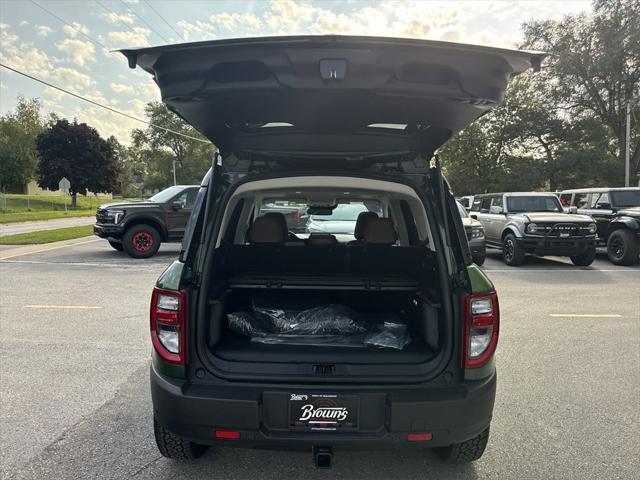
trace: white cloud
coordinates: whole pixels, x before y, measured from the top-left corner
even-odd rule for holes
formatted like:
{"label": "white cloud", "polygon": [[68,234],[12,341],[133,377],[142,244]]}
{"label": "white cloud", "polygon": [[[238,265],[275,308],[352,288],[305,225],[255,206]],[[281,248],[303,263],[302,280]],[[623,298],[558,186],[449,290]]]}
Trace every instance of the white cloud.
{"label": "white cloud", "polygon": [[63,27],[64,32],[71,37],[75,38],[80,31],[86,35],[90,34],[89,33],[89,29],[85,26],[79,23],[75,22],[71,22],[71,24]]}
{"label": "white cloud", "polygon": [[102,14],[102,17],[106,19],[108,23],[114,24],[121,23],[132,25],[134,22],[134,15],[130,13],[126,13],[122,14],[113,12],[106,12]]}
{"label": "white cloud", "polygon": [[59,50],[68,54],[73,62],[83,67],[88,62],[95,62],[94,51],[95,53],[94,45],[90,42],[77,39],[66,39],[56,44],[56,46]]}
{"label": "white cloud", "polygon": [[211,15],[210,20],[214,27],[218,27],[220,26],[228,30],[236,30],[245,28],[251,30],[257,30],[262,26],[262,22],[256,15],[252,14],[224,13]]}
{"label": "white cloud", "polygon": [[133,87],[129,85],[118,83],[114,83],[113,81],[110,85],[111,90],[115,92],[116,93],[127,93],[132,95],[136,93]]}
{"label": "white cloud", "polygon": [[50,78],[55,63],[54,59],[49,57],[45,52],[35,47],[30,43],[22,42],[18,36],[10,32],[10,27],[6,24],[2,23],[0,26],[0,45],[2,45],[2,49],[0,49],[0,59],[9,66],[18,70],[32,74],[41,78]]}
{"label": "white cloud", "polygon": [[49,27],[45,25],[37,25],[33,28],[35,28],[36,32],[37,35],[41,37],[47,37],[53,30]]}
{"label": "white cloud", "polygon": [[87,89],[96,83],[89,76],[78,71],[72,68],[64,67],[60,67],[55,69],[54,76],[57,81],[64,87],[74,92]]}
{"label": "white cloud", "polygon": [[150,99],[155,100],[160,100],[160,91],[158,87],[153,81],[149,82],[138,85],[138,92],[143,96]]}
{"label": "white cloud", "polygon": [[108,40],[117,48],[124,47],[131,47],[148,46],[149,44],[148,37],[151,31],[148,29],[141,27],[133,27],[133,31],[116,31],[110,32],[107,36]]}
{"label": "white cloud", "polygon": [[200,21],[190,22],[183,20],[181,20],[176,23],[187,41],[202,40],[208,40],[216,37],[214,24]]}

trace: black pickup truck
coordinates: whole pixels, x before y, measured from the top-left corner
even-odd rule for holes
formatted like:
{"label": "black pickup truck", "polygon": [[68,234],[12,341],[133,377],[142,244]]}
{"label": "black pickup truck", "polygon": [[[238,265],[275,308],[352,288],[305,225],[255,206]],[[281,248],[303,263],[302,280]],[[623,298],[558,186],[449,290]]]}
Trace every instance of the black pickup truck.
{"label": "black pickup truck", "polygon": [[106,238],[111,246],[118,251],[124,251],[134,258],[147,258],[153,256],[159,249],[161,242],[177,242],[181,241],[198,192],[198,186],[187,185],[185,186],[172,186],[156,194],[145,201],[131,201],[104,205],[98,208],[96,214],[96,223],[94,227],[94,234],[102,238]]}

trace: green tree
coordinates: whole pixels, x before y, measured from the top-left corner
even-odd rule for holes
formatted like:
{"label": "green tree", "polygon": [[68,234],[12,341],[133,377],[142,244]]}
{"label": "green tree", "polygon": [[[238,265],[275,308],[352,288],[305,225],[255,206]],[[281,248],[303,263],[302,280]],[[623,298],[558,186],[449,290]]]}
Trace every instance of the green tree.
{"label": "green tree", "polygon": [[211,164],[211,160],[215,147],[193,128],[159,102],[150,102],[145,109],[147,117],[151,123],[193,138],[177,135],[158,128],[149,127],[144,130],[135,129],[132,133],[132,155],[137,161],[145,164],[145,175],[144,184],[145,188],[155,189],[164,188],[173,183],[173,165],[175,160],[176,180],[178,184],[189,184],[198,183],[202,178]]}
{"label": "green tree", "polygon": [[[541,72],[539,86],[571,120],[593,117],[608,129],[617,146],[617,159],[624,161],[626,104],[635,102],[634,113],[636,118],[640,118],[640,3],[636,0],[595,0],[594,5],[594,14],[569,16],[559,21],[548,20],[531,22],[524,25],[525,41],[524,47],[546,51],[551,54]],[[631,163],[637,174],[640,161],[640,129],[636,123],[630,142]]]}
{"label": "green tree", "polygon": [[72,204],[75,209],[77,194],[86,194],[87,190],[108,193],[117,189],[119,178],[119,168],[117,154],[117,141],[112,137],[108,140],[104,140],[95,129],[84,123],[70,122],[62,118],[38,136],[36,144],[39,158],[38,171],[38,182],[41,187],[56,190],[61,178],[66,177],[71,183]]}
{"label": "green tree", "polygon": [[21,191],[24,186],[36,176],[36,168],[38,159],[35,142],[38,135],[44,128],[44,123],[41,117],[41,102],[37,99],[27,99],[18,95],[16,110],[0,117],[0,188]]}

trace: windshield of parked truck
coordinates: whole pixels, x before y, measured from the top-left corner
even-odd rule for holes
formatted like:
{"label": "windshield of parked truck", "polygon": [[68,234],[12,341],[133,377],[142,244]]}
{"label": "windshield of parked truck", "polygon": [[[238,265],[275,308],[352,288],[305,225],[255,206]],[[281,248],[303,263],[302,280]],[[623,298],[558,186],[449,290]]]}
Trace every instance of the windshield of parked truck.
{"label": "windshield of parked truck", "polygon": [[528,195],[526,196],[513,196],[507,197],[507,210],[512,213],[523,212],[563,212],[562,206],[556,196],[547,195],[543,196]]}
{"label": "windshield of parked truck", "polygon": [[618,207],[627,207],[640,206],[640,189],[635,189],[633,190],[628,190],[612,191],[611,194],[613,206]]}
{"label": "windshield of parked truck", "polygon": [[172,186],[168,188],[157,193],[148,199],[150,202],[159,203],[164,203],[168,201],[172,198],[177,195],[182,191],[183,191],[185,187],[179,186]]}

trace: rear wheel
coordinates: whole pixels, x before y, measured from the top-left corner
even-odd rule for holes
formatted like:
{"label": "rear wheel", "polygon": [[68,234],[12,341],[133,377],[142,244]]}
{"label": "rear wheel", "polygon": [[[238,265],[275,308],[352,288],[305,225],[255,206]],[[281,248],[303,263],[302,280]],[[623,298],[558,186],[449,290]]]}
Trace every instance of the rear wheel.
{"label": "rear wheel", "polygon": [[142,225],[135,225],[127,230],[124,235],[122,240],[124,249],[132,258],[147,258],[153,256],[159,249],[161,241],[160,235],[156,229],[148,225],[140,224]]}
{"label": "rear wheel", "polygon": [[518,245],[515,235],[511,234],[507,234],[503,240],[502,247],[502,253],[503,259],[506,264],[510,266],[517,266],[523,264],[525,259],[525,251]]}
{"label": "rear wheel", "polygon": [[177,460],[189,460],[198,458],[204,454],[208,447],[203,445],[197,444],[189,441],[170,432],[161,425],[154,416],[154,433],[157,446],[161,454],[165,457]]}
{"label": "rear wheel", "polygon": [[448,463],[459,464],[470,462],[480,459],[485,451],[489,436],[489,426],[488,428],[475,437],[464,442],[453,444],[447,447],[441,447],[435,449],[437,455],[444,461]]}
{"label": "rear wheel", "polygon": [[114,249],[118,251],[123,251],[123,246],[121,242],[109,241],[108,240],[109,245]]}
{"label": "rear wheel", "polygon": [[592,264],[596,257],[596,251],[595,247],[594,247],[581,254],[572,256],[570,258],[574,265],[579,266],[588,266]]}
{"label": "rear wheel", "polygon": [[638,258],[640,247],[634,233],[626,229],[619,229],[611,233],[607,242],[607,253],[611,262],[617,265],[633,265],[638,263],[639,258]]}

